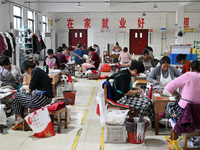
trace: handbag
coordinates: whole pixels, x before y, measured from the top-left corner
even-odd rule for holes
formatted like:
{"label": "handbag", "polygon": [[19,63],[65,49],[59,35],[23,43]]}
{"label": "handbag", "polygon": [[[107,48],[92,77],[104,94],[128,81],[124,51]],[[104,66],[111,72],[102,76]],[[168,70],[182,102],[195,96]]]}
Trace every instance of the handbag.
{"label": "handbag", "polygon": [[49,113],[47,108],[42,108],[38,110],[37,110],[30,114],[25,117],[25,119],[35,134],[33,135],[40,138],[44,137],[48,137],[53,136],[55,135],[55,131],[54,130],[53,125],[50,118]]}

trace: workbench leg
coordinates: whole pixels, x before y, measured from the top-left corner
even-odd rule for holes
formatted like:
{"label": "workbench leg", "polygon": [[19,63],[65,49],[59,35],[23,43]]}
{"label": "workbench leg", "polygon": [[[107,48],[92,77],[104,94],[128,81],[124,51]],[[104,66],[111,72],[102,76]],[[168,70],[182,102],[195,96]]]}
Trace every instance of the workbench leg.
{"label": "workbench leg", "polygon": [[155,135],[158,135],[159,133],[159,113],[155,113]]}
{"label": "workbench leg", "polygon": [[55,99],[55,84],[52,84],[53,96]]}

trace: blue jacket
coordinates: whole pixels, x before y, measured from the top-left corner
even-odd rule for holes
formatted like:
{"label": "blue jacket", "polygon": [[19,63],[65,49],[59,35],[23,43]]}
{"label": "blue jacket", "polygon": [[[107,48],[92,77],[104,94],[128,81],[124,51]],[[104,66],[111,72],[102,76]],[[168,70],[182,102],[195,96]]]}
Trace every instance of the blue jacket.
{"label": "blue jacket", "polygon": [[[77,49],[73,51],[73,52],[81,57],[83,57],[84,54],[87,54],[88,56],[88,53],[81,49]],[[84,63],[84,60],[82,60],[79,58],[75,56],[74,60],[76,64],[77,63]]]}
{"label": "blue jacket", "polygon": [[107,86],[107,98],[109,98],[113,100],[112,92],[112,88],[110,82],[108,81],[104,81],[102,85],[103,90],[104,88],[104,84],[108,85]]}

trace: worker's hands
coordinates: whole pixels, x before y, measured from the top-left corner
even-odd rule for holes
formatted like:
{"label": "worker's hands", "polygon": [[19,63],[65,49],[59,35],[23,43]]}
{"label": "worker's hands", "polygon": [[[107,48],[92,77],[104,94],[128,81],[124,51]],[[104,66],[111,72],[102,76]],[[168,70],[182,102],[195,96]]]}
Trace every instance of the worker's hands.
{"label": "worker's hands", "polygon": [[159,81],[155,80],[153,80],[153,84],[158,85],[159,83]]}

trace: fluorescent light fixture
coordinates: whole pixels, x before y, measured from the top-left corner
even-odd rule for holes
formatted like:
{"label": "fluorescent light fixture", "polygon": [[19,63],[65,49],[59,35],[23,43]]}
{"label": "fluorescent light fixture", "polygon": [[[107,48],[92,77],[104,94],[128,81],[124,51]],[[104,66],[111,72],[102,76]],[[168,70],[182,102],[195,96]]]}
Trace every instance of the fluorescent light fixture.
{"label": "fluorescent light fixture", "polygon": [[156,2],[153,7],[154,10],[158,10],[158,5],[157,7]]}
{"label": "fluorescent light fixture", "polygon": [[76,8],[83,8],[83,4],[82,6],[79,1],[77,6],[76,4]]}
{"label": "fluorescent light fixture", "polygon": [[142,16],[142,18],[145,18],[146,17],[146,13],[143,13]]}

